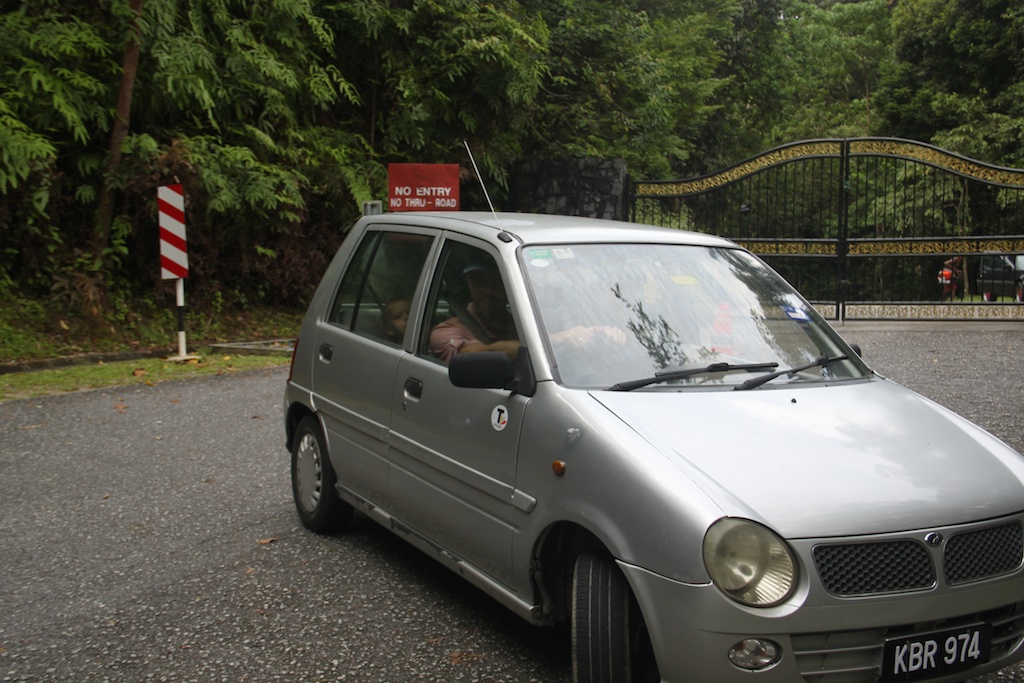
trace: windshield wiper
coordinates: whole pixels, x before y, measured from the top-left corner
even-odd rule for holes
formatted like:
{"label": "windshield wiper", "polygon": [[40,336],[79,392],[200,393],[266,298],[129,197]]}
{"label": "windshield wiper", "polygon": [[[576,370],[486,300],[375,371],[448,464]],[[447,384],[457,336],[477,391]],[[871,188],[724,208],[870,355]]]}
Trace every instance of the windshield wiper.
{"label": "windshield wiper", "polygon": [[806,370],[816,367],[824,367],[832,363],[850,359],[845,355],[832,357],[820,356],[811,362],[804,365],[788,369],[781,370],[761,376],[755,377],[735,386],[733,390],[746,390],[755,388],[784,375],[793,375]]}
{"label": "windshield wiper", "polygon": [[706,367],[658,372],[652,377],[618,383],[608,388],[609,391],[629,391],[653,384],[667,382],[702,374],[709,374],[734,371],[749,371],[766,370],[778,367],[778,363],[774,362],[745,364],[732,364],[724,362],[710,364]]}

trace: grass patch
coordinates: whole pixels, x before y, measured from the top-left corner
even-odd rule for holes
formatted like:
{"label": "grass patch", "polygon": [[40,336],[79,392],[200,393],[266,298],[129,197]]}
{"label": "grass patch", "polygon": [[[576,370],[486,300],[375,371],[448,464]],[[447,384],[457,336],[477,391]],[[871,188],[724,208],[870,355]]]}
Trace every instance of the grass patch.
{"label": "grass patch", "polygon": [[[177,351],[177,318],[173,309],[156,307],[151,301],[134,301],[130,310],[120,308],[110,311],[103,318],[69,314],[56,302],[44,302],[12,296],[0,309],[0,364],[56,358],[83,354],[159,350],[171,355]],[[297,337],[304,311],[274,309],[269,307],[251,307],[240,309],[218,306],[205,309],[186,309],[185,327],[189,350],[208,348],[211,344]]]}
{"label": "grass patch", "polygon": [[291,339],[297,337],[304,311],[276,309],[264,306],[234,307],[219,305],[187,309],[185,324],[188,353],[200,356],[197,361],[180,363],[161,359],[178,354],[176,312],[143,299],[110,307],[102,317],[74,314],[58,301],[26,298],[12,294],[0,309],[0,364],[17,370],[0,374],[0,401],[6,401],[122,385],[144,384],[280,366],[290,362],[290,354],[281,350],[268,355],[244,350],[213,348],[215,344]]}
{"label": "grass patch", "polygon": [[214,349],[209,349],[196,360],[179,362],[156,358],[109,362],[98,361],[91,363],[0,375],[0,402],[123,385],[154,385],[164,381],[230,374],[236,372],[284,366],[290,362],[290,355],[284,353],[272,355],[252,355],[228,353]]}

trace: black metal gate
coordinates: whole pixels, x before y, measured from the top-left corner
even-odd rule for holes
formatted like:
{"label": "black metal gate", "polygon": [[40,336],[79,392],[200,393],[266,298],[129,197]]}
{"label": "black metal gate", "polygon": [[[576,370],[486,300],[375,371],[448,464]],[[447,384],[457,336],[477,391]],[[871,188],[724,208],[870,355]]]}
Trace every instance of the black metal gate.
{"label": "black metal gate", "polygon": [[[987,302],[977,276],[985,256],[1024,254],[1024,170],[992,166],[922,143],[890,138],[805,140],[776,148],[722,171],[697,178],[672,181],[644,181],[633,184],[631,215],[633,221],[716,234],[733,240],[762,256],[831,319],[1024,319],[1024,307],[1011,296]],[[954,283],[942,284],[938,278],[944,264],[959,255],[962,271]]]}

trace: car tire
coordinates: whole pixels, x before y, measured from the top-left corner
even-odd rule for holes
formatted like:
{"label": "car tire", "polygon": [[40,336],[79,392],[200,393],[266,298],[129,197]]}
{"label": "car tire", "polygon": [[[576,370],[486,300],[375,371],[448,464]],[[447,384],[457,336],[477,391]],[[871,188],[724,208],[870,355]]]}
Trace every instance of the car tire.
{"label": "car tire", "polygon": [[614,561],[607,554],[583,553],[577,559],[573,573],[572,588],[571,617],[572,666],[574,683],[604,683],[654,681],[660,680],[646,628],[627,581]]}
{"label": "car tire", "polygon": [[348,524],[353,515],[353,508],[338,498],[335,488],[336,476],[330,462],[326,445],[319,422],[314,416],[308,415],[300,421],[293,438],[291,465],[292,491],[296,509],[304,527],[317,533],[331,533],[340,530]]}

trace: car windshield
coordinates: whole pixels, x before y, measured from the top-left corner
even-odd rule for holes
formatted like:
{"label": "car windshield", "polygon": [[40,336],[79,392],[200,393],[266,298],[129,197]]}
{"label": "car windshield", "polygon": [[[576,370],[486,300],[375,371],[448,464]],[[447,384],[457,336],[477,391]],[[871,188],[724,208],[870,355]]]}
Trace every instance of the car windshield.
{"label": "car windshield", "polygon": [[[629,390],[658,390],[703,387],[749,388],[798,381],[827,381],[868,377],[867,368],[788,284],[748,253],[736,249],[664,244],[575,244],[523,248],[524,268],[559,382],[572,387]],[[771,372],[770,382],[747,382]]]}

